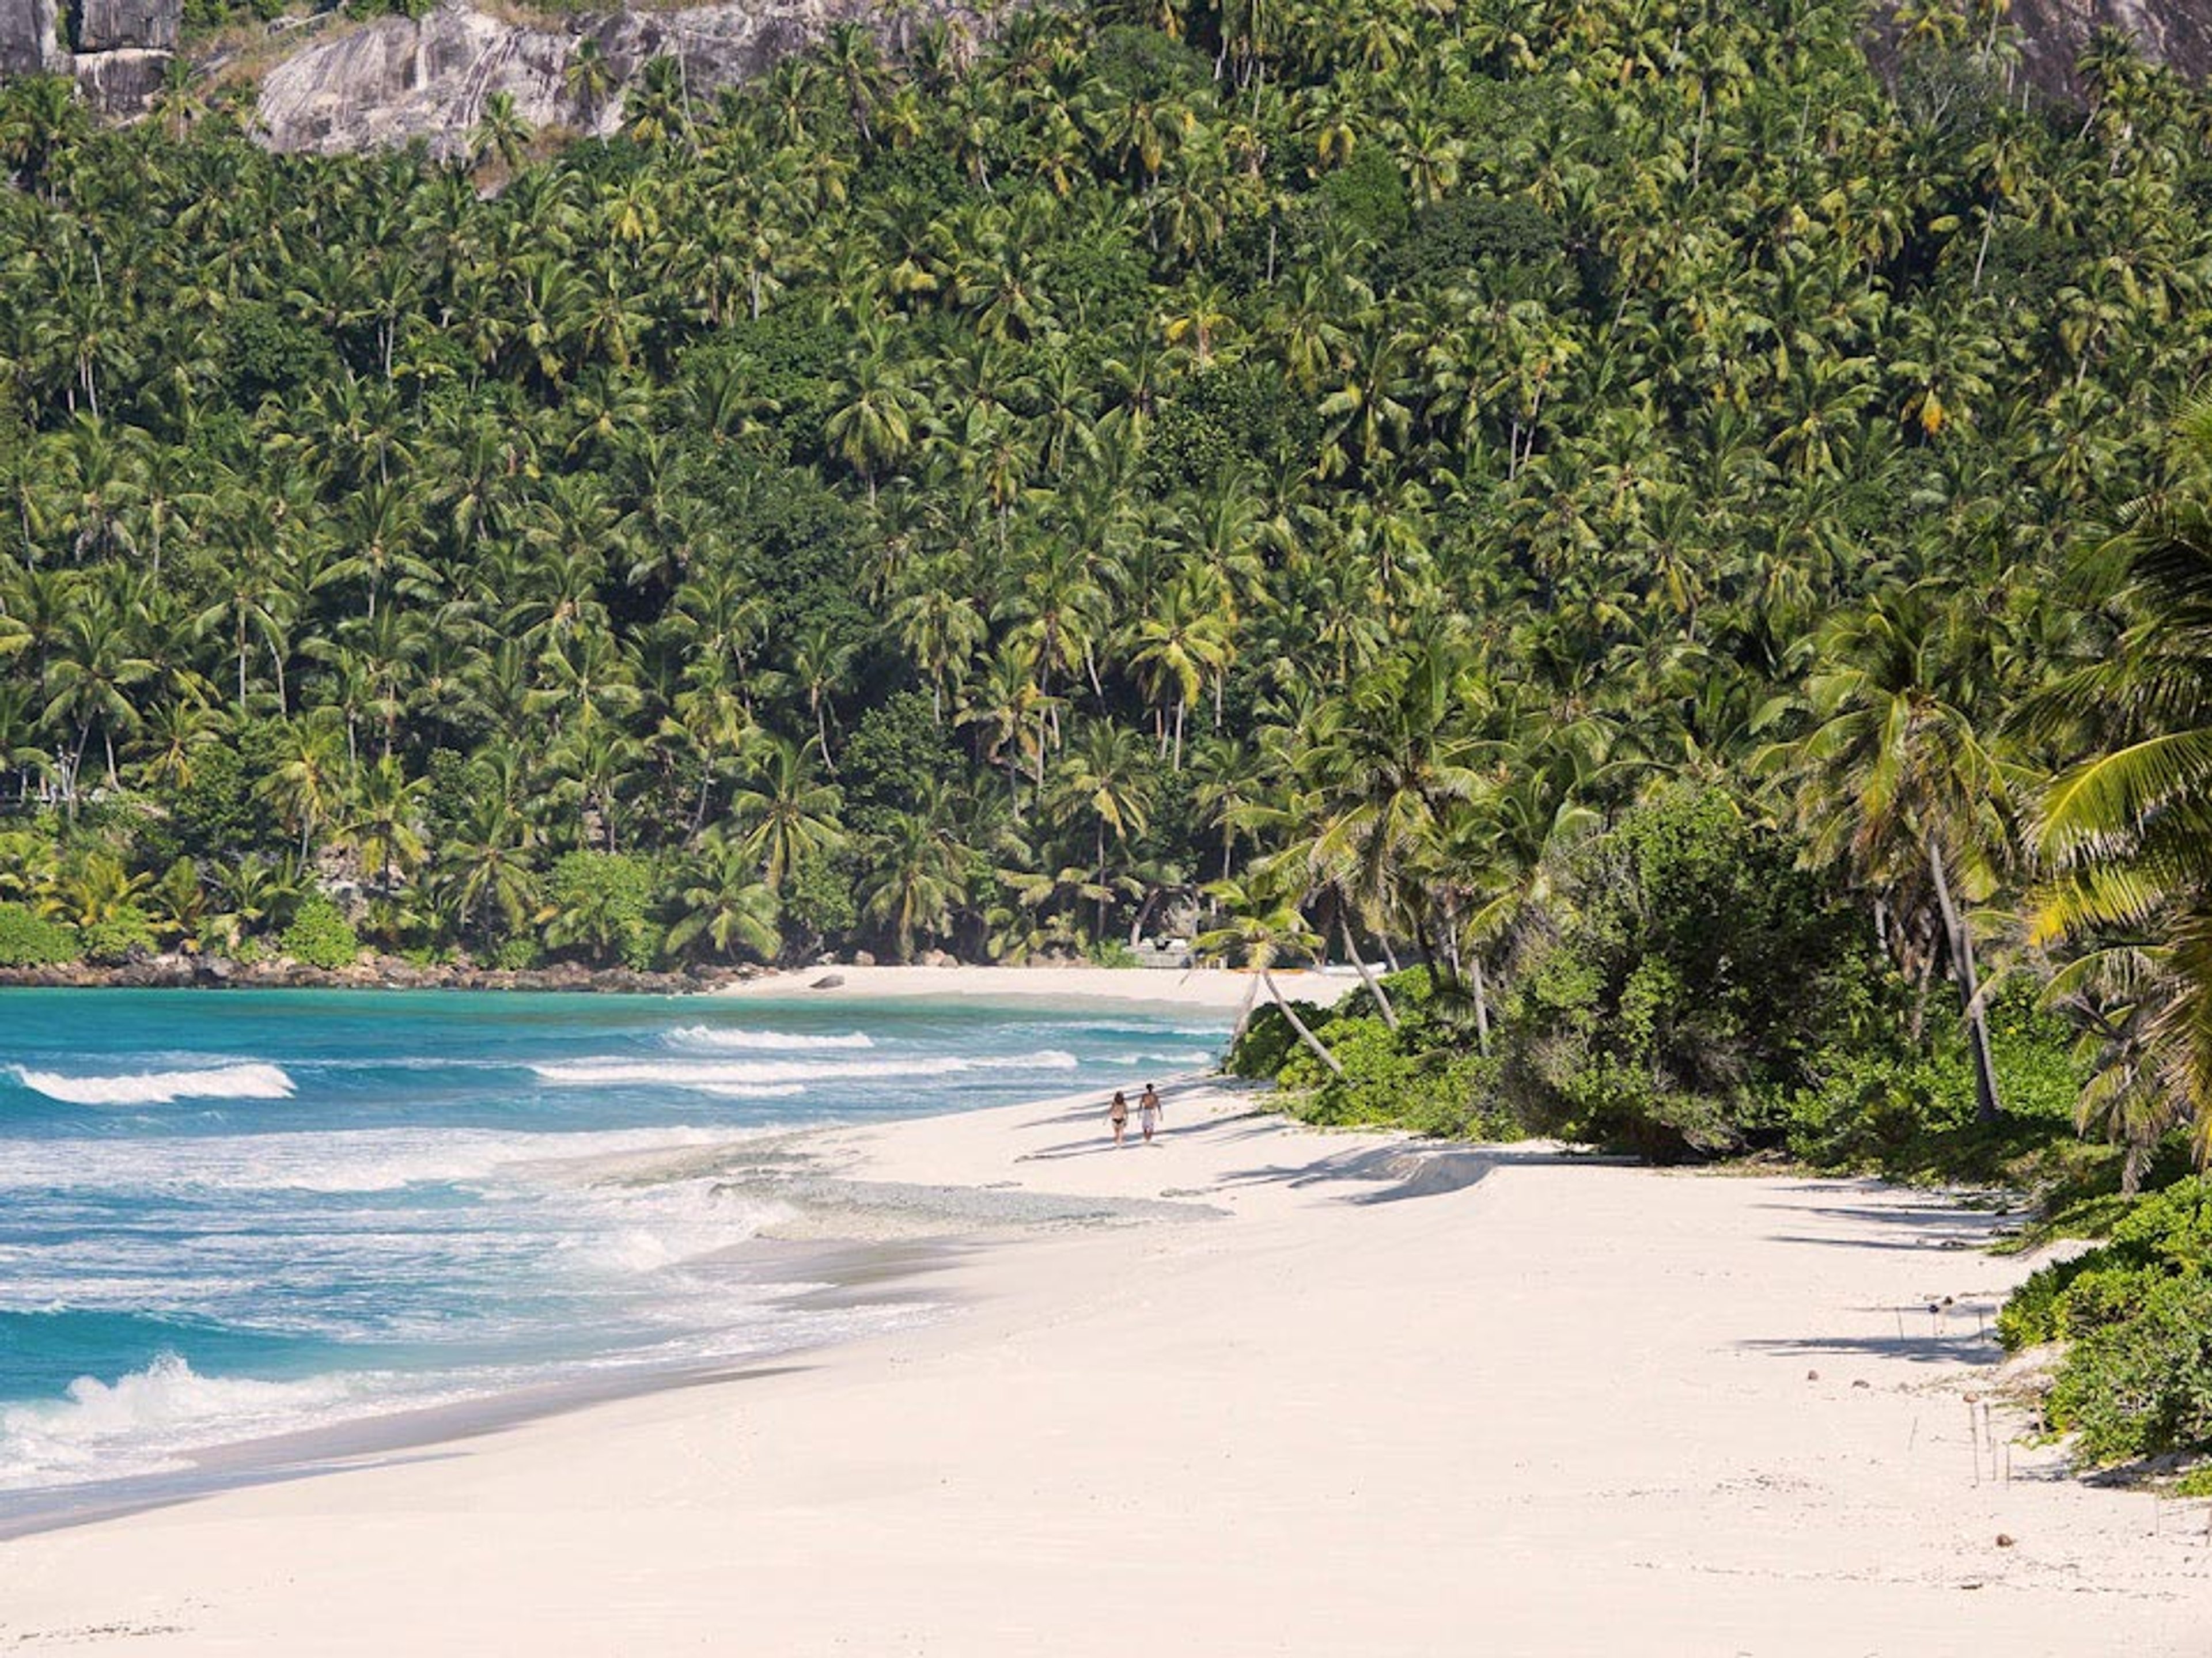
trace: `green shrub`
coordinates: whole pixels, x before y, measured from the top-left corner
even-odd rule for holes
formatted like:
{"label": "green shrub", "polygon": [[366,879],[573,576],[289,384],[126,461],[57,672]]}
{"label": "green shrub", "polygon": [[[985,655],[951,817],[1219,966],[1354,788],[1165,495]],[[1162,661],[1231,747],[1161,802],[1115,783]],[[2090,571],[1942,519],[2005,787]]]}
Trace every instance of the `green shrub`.
{"label": "green shrub", "polygon": [[2139,1199],[2113,1223],[2109,1241],[2077,1256],[2039,1268],[2015,1290],[1997,1318],[2000,1338],[2008,1348],[2019,1348],[2124,1323],[2142,1308],[2157,1282],[2177,1277],[2212,1277],[2212,1198],[2203,1181],[2193,1176]]}
{"label": "green shrub", "polygon": [[1092,941],[1085,953],[1092,965],[1107,968],[1133,968],[1141,964],[1136,952],[1119,939],[1109,938]]}
{"label": "green shrub", "polygon": [[502,970],[519,971],[532,969],[540,963],[541,953],[535,940],[526,936],[514,936],[501,941],[493,956],[492,965]]}
{"label": "green shrub", "polygon": [[1782,1142],[1790,1127],[1790,1103],[1816,1078],[1818,1057],[1875,1042],[1897,1024],[1877,995],[1885,980],[1863,917],[1842,907],[1798,865],[1798,847],[1782,834],[1747,819],[1721,790],[1676,788],[1630,813],[1570,859],[1552,905],[1554,929],[1534,944],[1516,975],[1500,1084],[1524,1121],[1565,1136],[1623,1146],[1656,1160],[1717,1154]]}
{"label": "green shrub", "polygon": [[2194,1275],[2164,1278],[2151,1285],[2136,1315],[2087,1333],[2067,1352],[2045,1405],[2051,1427],[2077,1435],[2076,1455],[2083,1463],[2100,1467],[2162,1453],[2212,1448],[2212,1282]]}
{"label": "green shrub", "polygon": [[1339,1078],[1302,1044],[1293,1050],[1280,1070],[1285,1086],[1306,1091],[1295,1109],[1306,1121],[1334,1125],[1385,1125],[1441,1137],[1496,1139],[1520,1138],[1520,1127],[1497,1102],[1495,1061],[1454,1045],[1433,1046],[1414,1023],[1401,1017],[1401,1029],[1395,1035],[1379,1016],[1337,1016],[1316,1031],[1344,1070]]}
{"label": "green shrub", "polygon": [[87,961],[100,965],[114,965],[158,950],[159,944],[149,917],[135,904],[120,904],[105,918],[82,929],[82,952]]}
{"label": "green shrub", "polygon": [[[1233,1044],[1223,1065],[1228,1074],[1253,1078],[1270,1079],[1277,1077],[1294,1051],[1303,1051],[1300,1039],[1279,1005],[1271,1002],[1255,1006],[1243,1035]],[[1311,1003],[1294,1002],[1293,1006],[1310,1028],[1327,1020],[1327,1013]]]}
{"label": "green shrub", "polygon": [[635,970],[650,968],[659,955],[666,933],[649,915],[658,882],[649,860],[621,853],[581,851],[568,853],[556,863],[548,890],[551,914],[545,928],[545,943],[554,950],[580,949],[589,961],[602,963],[617,960]]}
{"label": "green shrub", "polygon": [[80,959],[81,947],[77,929],[66,923],[41,917],[24,904],[0,902],[0,967],[36,967],[70,963]]}
{"label": "green shrub", "polygon": [[356,932],[336,904],[322,895],[312,895],[301,901],[292,920],[279,938],[279,947],[284,955],[302,964],[328,970],[337,970],[354,964],[362,948]]}
{"label": "green shrub", "polygon": [[2064,1338],[2072,1342],[2058,1368],[2045,1409],[2053,1429],[2078,1435],[2076,1457],[2086,1465],[2100,1466],[2169,1451],[2212,1448],[2212,1210],[2204,1181],[2191,1177],[2139,1200],[2114,1224],[2110,1241],[2073,1259],[2044,1266],[2019,1285],[1998,1316],[1998,1333],[2009,1349]]}

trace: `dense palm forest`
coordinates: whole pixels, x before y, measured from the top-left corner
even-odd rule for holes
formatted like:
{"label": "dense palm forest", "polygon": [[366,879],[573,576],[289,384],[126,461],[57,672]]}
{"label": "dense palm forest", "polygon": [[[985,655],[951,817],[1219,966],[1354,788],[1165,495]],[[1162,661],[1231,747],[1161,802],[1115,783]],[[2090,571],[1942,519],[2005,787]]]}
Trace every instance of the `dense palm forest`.
{"label": "dense palm forest", "polygon": [[469,162],[270,156],[180,82],[146,124],[94,131],[58,82],[0,92],[0,952],[17,962],[184,950],[659,963],[946,947],[966,957],[1098,954],[1173,930],[1248,960],[1320,951],[1421,969],[1422,1005],[1487,1056],[1493,1025],[1536,1032],[1498,1064],[1577,1121],[1633,1076],[1664,1139],[1738,1145],[1844,1048],[1961,1055],[1979,1120],[2005,1109],[2004,1047],[2078,1016],[2093,1108],[2145,1157],[2191,1104],[2205,945],[2164,938],[2201,873],[2136,831],[2205,767],[2185,744],[2155,778],[2097,770],[2051,816],[2043,786],[2071,763],[2202,718],[2188,693],[2203,642],[2140,593],[2158,548],[2190,550],[2207,444],[2171,432],[2198,377],[2212,255],[2212,102],[2102,37],[2082,64],[2089,108],[2046,108],[2016,82],[2000,8],[1905,11],[1893,88],[1869,70],[1854,7],[1535,0],[1276,9],[1251,3],[1020,11],[982,48],[946,23],[844,29],[757,87],[698,107],[665,63],[630,94],[621,137],[560,146],[492,100]]}

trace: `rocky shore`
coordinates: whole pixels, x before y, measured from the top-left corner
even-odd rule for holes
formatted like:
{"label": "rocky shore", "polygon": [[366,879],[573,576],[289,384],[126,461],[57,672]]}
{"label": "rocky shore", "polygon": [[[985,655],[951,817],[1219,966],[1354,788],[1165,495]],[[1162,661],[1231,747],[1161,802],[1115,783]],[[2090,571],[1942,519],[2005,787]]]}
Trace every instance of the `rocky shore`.
{"label": "rocky shore", "polygon": [[107,967],[80,963],[0,969],[0,987],[94,988],[258,988],[444,989],[660,994],[694,993],[723,989],[765,971],[751,967],[716,965],[668,972],[589,968],[571,962],[540,969],[511,970],[452,964],[422,965],[398,957],[377,957],[341,969],[325,969],[285,960],[247,963],[217,956],[162,954]]}

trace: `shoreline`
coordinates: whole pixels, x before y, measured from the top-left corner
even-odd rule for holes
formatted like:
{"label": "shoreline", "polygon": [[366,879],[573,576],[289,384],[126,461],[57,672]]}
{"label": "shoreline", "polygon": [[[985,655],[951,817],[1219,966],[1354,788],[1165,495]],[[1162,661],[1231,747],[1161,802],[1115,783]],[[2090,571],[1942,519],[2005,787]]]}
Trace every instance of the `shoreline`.
{"label": "shoreline", "polygon": [[[447,990],[498,993],[740,996],[783,1000],[954,999],[1018,1004],[1030,1001],[1231,1011],[1267,1000],[1255,975],[1230,969],[1100,968],[1085,964],[896,966],[830,963],[799,969],[720,963],[668,971],[587,967],[572,962],[543,969],[513,969],[417,963],[384,956],[343,969],[328,969],[287,961],[242,963],[226,957],[165,955],[104,968],[82,964],[0,968],[0,990]],[[1332,1002],[1358,986],[1350,972],[1288,969],[1274,975],[1287,996]]]}
{"label": "shoreline", "polygon": [[1521,1147],[1441,1147],[1383,1133],[1317,1132],[1255,1108],[1252,1094],[1200,1083],[1172,1090],[1160,1142],[1113,1149],[1088,1095],[805,1133],[809,1151],[835,1179],[1189,1208],[1191,1224],[981,1227],[948,1237],[930,1288],[952,1317],[812,1351],[732,1386],[642,1393],[306,1479],[259,1485],[0,1544],[0,1637],[12,1649],[370,1653],[474,1648],[582,1657],[727,1642],[784,1653],[1126,1653],[1433,1654],[1479,1637],[1492,1652],[1956,1653],[2201,1655],[2212,1636],[2204,1503],[2166,1504],[2069,1480],[2001,1406],[1990,1413],[2011,1467],[1992,1466],[1976,1418],[1996,1354],[1980,1322],[2034,1260],[1985,1255],[1992,1218],[1868,1181],[1650,1171]]}
{"label": "shoreline", "polygon": [[[1042,1001],[1085,1005],[1104,1004],[1235,1012],[1249,1003],[1255,1008],[1267,1004],[1267,993],[1257,974],[1224,968],[1104,968],[1089,965],[900,965],[860,964],[765,971],[718,986],[711,993],[719,997],[787,1001],[957,999],[1000,1004]],[[1294,969],[1275,972],[1274,980],[1288,998],[1332,1003],[1359,985],[1354,973]]]}

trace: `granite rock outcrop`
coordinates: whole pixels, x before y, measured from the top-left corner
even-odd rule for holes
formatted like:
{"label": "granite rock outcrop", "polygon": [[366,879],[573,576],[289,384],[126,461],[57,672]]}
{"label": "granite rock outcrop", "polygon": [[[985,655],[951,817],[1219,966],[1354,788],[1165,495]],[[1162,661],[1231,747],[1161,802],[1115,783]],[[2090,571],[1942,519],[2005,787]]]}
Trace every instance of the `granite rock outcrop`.
{"label": "granite rock outcrop", "polygon": [[73,76],[86,102],[103,114],[127,116],[143,112],[162,84],[178,48],[181,25],[181,0],[76,0],[64,15],[53,0],[0,0],[0,76],[50,73]]}
{"label": "granite rock outcrop", "polygon": [[[2098,30],[2110,28],[2132,39],[2142,58],[2167,65],[2192,82],[2212,76],[2212,0],[2012,0],[2005,19],[2018,48],[2017,78],[2051,103],[2081,106],[2087,95],[2076,66]],[[1869,56],[1878,71],[1893,81],[1899,62],[1894,20],[1897,0],[1880,0],[1866,39]]]}
{"label": "granite rock outcrop", "polygon": [[57,17],[55,0],[0,0],[0,76],[37,74],[54,67],[58,52],[56,31]]}
{"label": "granite rock outcrop", "polygon": [[493,94],[506,93],[521,119],[534,129],[562,128],[586,134],[607,134],[621,123],[621,91],[595,100],[584,97],[568,73],[585,42],[592,42],[619,89],[657,56],[675,58],[695,97],[757,76],[842,20],[877,16],[873,0],[760,0],[677,10],[580,15],[561,25],[531,25],[508,21],[452,0],[417,19],[387,17],[302,51],[270,70],[262,82],[257,116],[268,143],[277,150],[337,153],[424,140],[435,153],[451,155],[464,147]]}

